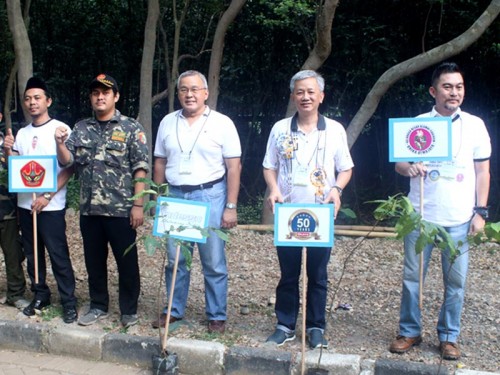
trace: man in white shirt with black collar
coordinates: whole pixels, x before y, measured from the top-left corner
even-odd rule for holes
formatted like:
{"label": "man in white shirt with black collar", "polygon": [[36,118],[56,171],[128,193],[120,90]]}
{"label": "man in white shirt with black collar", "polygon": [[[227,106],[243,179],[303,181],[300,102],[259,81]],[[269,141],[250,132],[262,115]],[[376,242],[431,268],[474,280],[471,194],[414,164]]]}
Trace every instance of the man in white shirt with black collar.
{"label": "man in white shirt with black collar", "polygon": [[[65,209],[66,201],[66,185],[72,173],[72,168],[62,168],[57,164],[57,192],[38,194],[34,201],[32,193],[18,193],[19,220],[21,229],[23,246],[27,261],[27,268],[31,281],[34,297],[32,301],[22,312],[29,317],[35,315],[35,311],[43,309],[51,304],[50,298],[51,292],[46,282],[46,266],[44,249],[47,249],[51,262],[53,273],[56,280],[63,310],[63,319],[65,323],[73,323],[77,318],[75,287],[75,279],[70,258],[66,235]],[[56,127],[65,127],[70,134],[71,129],[65,124],[49,116],[48,108],[53,103],[46,84],[41,78],[31,77],[27,82],[24,94],[24,104],[32,118],[32,122],[19,130],[15,140],[10,129],[5,136],[4,147],[6,156],[15,155],[31,155],[35,156],[50,155],[56,156],[56,145],[54,137]],[[38,215],[37,226],[38,248],[38,283],[35,283],[34,262],[34,240],[32,211]],[[31,169],[30,174],[37,172]]]}

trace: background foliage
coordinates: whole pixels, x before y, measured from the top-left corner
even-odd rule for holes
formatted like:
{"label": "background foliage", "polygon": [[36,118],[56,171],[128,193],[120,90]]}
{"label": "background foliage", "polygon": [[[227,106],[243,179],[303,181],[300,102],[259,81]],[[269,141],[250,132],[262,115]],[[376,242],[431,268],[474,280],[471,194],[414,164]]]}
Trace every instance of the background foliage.
{"label": "background foliage", "polygon": [[[300,67],[312,46],[317,0],[283,1],[248,0],[226,37],[218,104],[218,110],[230,116],[237,125],[243,148],[243,170],[240,200],[255,208],[261,201],[265,186],[261,171],[261,164],[270,127],[285,114],[289,93],[289,79]],[[133,117],[138,115],[139,75],[147,0],[32,0],[28,29],[33,51],[35,73],[48,81],[54,96],[51,115],[71,125],[90,114],[87,86],[93,76],[105,71],[119,80],[121,95],[119,110]],[[382,73],[395,64],[453,38],[468,28],[490,2],[486,0],[423,0],[411,2],[401,0],[341,1],[334,20],[332,53],[320,71],[326,78],[326,97],[321,111],[347,125],[360,106],[370,88]],[[376,112],[351,150],[356,165],[353,179],[344,194],[344,204],[357,211],[359,220],[366,220],[364,202],[408,190],[408,181],[396,175],[393,165],[388,162],[387,119],[391,117],[411,117],[430,109],[432,102],[428,92],[431,68],[398,82],[385,96]],[[491,204],[493,219],[499,220],[498,135],[500,104],[500,77],[497,73],[500,60],[500,28],[498,19],[474,45],[454,59],[466,72],[466,98],[463,109],[479,116],[486,122],[493,143]],[[224,0],[197,1],[193,0],[181,34],[181,53],[196,56],[182,60],[180,70],[195,69],[207,73],[210,53],[198,54],[206,37],[208,28],[213,31],[221,11],[228,3]],[[4,2],[0,2],[0,94],[3,99],[7,79],[14,57]],[[159,92],[166,88],[165,49],[158,47],[154,91]],[[173,29],[171,1],[162,0],[162,24],[168,39]],[[166,99],[153,106],[153,135],[168,107]],[[13,112],[14,121],[23,122],[22,111]]]}

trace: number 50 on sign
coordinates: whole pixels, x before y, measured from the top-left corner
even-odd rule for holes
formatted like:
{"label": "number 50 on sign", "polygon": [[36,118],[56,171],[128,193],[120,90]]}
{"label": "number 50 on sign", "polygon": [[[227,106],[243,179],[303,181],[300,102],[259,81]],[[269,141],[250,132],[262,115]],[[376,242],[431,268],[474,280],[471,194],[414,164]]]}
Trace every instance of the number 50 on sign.
{"label": "number 50 on sign", "polygon": [[332,247],[334,238],[334,219],[333,221],[334,208],[334,204],[275,204],[274,245],[279,246],[316,247]]}

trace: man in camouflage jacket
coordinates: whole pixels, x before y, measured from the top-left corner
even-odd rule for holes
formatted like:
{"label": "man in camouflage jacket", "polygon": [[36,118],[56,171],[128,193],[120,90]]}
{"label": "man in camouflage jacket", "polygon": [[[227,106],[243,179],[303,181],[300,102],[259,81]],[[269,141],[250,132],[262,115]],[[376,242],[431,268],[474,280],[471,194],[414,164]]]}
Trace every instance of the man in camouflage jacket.
{"label": "man in camouflage jacket", "polygon": [[[4,157],[3,148],[0,146],[0,245],[3,250],[7,280],[7,303],[22,309],[30,303],[24,299],[26,287],[26,283],[22,265],[24,258],[24,254],[22,250],[16,212],[17,214],[16,194],[9,194],[7,187],[7,179],[6,158]],[[0,123],[2,119],[2,103],[0,100]]]}
{"label": "man in camouflage jacket", "polygon": [[79,324],[86,326],[106,317],[108,312],[109,297],[107,283],[107,270],[108,244],[110,244],[117,264],[119,275],[119,302],[122,326],[127,327],[137,323],[137,305],[140,289],[140,282],[137,249],[134,245],[125,256],[124,252],[136,241],[136,228],[143,224],[144,215],[142,198],[134,200],[129,199],[144,189],[144,183],[133,181],[137,178],[145,177],[149,169],[148,149],[144,128],[136,121],[123,115],[114,107],[119,99],[118,86],[115,79],[108,75],[102,73],[90,83],[90,100],[96,117],[77,122],[69,138],[65,128],[57,129],[55,135],[58,146],[58,160],[63,165],[74,165],[77,176],[80,182],[80,225],[83,241],[91,302],[89,311],[79,319]]}

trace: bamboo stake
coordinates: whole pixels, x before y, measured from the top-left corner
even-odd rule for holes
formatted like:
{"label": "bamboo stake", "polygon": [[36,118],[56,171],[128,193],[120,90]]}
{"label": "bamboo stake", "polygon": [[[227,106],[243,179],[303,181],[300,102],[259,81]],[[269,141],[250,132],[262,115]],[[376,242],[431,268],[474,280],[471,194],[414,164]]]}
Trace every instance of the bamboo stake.
{"label": "bamboo stake", "polygon": [[[394,232],[390,231],[378,231],[358,230],[340,229],[339,226],[334,226],[334,234],[338,235],[353,236],[365,237],[380,238],[394,238],[398,235]],[[274,225],[238,225],[237,228],[243,230],[266,231],[272,232],[274,229]]]}
{"label": "bamboo stake", "polygon": [[173,270],[172,275],[171,286],[169,296],[166,319],[165,324],[165,332],[163,337],[162,346],[162,352],[166,352],[167,341],[169,330],[170,319],[171,315],[171,311],[173,300],[176,277],[178,266],[179,259],[180,255],[180,245],[177,245],[175,258]]}
{"label": "bamboo stake", "polygon": [[[345,230],[363,231],[384,232],[395,232],[395,228],[393,227],[372,226],[362,225],[335,225],[334,229]],[[274,225],[270,224],[241,224],[236,227],[239,229],[245,230],[266,231],[274,231]]]}
{"label": "bamboo stake", "polygon": [[[423,289],[424,267],[424,249],[420,254],[419,263],[420,267],[419,288],[419,307],[422,312],[423,306]],[[424,217],[424,177],[422,174],[420,177],[420,212],[422,221]],[[422,233],[422,226],[420,229],[420,233]]]}
{"label": "bamboo stake", "polygon": [[305,373],[305,361],[306,339],[306,323],[307,289],[307,248],[303,246],[302,251],[302,344],[301,367],[301,374],[304,375]]}
{"label": "bamboo stake", "polygon": [[[38,260],[38,250],[37,229],[37,214],[36,210],[32,210],[33,226],[33,241],[34,263],[34,272],[35,284],[39,284]],[[32,193],[32,195],[33,203],[36,199],[36,193]]]}

